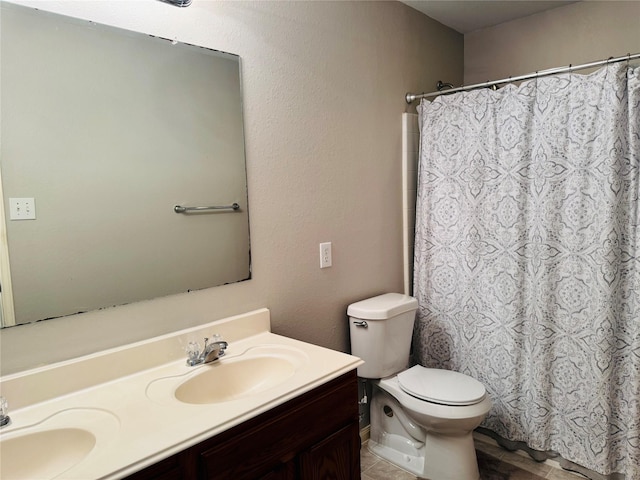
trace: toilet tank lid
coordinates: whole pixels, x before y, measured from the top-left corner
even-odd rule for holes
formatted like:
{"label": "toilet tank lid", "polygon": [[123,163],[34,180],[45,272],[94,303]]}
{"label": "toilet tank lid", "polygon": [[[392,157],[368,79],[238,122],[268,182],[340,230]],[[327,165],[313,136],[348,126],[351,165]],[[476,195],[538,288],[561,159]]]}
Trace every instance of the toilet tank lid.
{"label": "toilet tank lid", "polygon": [[418,308],[418,301],[413,297],[397,293],[388,293],[350,304],[347,310],[348,316],[369,320],[384,320]]}

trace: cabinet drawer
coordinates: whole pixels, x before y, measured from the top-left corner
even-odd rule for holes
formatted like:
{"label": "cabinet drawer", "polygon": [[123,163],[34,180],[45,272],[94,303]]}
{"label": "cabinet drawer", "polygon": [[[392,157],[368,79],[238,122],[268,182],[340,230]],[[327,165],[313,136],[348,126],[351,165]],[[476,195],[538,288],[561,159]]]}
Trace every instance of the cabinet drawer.
{"label": "cabinet drawer", "polygon": [[184,480],[182,465],[181,467],[181,455],[175,455],[133,474],[125,478],[127,480]]}

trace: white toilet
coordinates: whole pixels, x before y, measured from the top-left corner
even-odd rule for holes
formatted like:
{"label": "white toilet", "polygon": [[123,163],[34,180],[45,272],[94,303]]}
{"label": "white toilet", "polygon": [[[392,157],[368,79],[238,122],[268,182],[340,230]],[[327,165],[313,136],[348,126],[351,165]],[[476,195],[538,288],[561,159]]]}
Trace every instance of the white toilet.
{"label": "white toilet", "polygon": [[368,446],[372,452],[419,477],[434,480],[479,480],[479,474],[472,433],[485,417],[492,405],[483,385],[469,376],[453,371],[415,366],[407,369],[414,321],[418,305],[415,298],[401,294],[389,293],[364,300],[350,305],[347,311],[349,317],[352,353],[366,362],[358,368],[358,377],[374,379],[371,406],[371,435]]}

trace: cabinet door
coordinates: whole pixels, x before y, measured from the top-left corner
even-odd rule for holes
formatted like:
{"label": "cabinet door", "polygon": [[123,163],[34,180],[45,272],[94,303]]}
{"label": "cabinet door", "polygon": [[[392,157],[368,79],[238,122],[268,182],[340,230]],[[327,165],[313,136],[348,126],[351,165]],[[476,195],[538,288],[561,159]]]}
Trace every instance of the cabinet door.
{"label": "cabinet door", "polygon": [[306,451],[299,455],[300,480],[349,480],[360,479],[360,440],[358,423],[352,423],[312,447]]}
{"label": "cabinet door", "polygon": [[[202,480],[253,480],[260,479],[267,475],[283,475],[289,470],[278,470],[284,465],[288,465],[291,461],[297,469],[300,464],[297,460],[300,453],[323,443],[325,439],[332,438],[335,433],[354,423],[357,437],[358,408],[356,374],[355,370],[226,431],[190,449],[198,452],[198,467]],[[293,472],[294,478],[308,478],[299,476],[298,472]],[[277,476],[267,478],[272,479],[290,478]],[[360,477],[343,478],[353,480]],[[333,480],[343,477],[334,477]]]}

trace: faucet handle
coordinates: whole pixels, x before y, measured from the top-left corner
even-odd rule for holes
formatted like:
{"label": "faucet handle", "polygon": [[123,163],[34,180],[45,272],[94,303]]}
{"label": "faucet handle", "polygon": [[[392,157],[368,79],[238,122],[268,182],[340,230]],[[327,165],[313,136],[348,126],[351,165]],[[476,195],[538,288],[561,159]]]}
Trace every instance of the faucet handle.
{"label": "faucet handle", "polygon": [[[188,343],[186,348],[186,352],[188,356],[187,364],[192,366],[198,363],[201,351],[200,350],[200,346],[196,341],[192,341]],[[205,340],[205,346],[206,344],[206,338]]]}
{"label": "faucet handle", "polygon": [[0,396],[0,427],[4,426],[10,423],[10,417],[7,415],[8,411],[8,403],[4,397]]}

